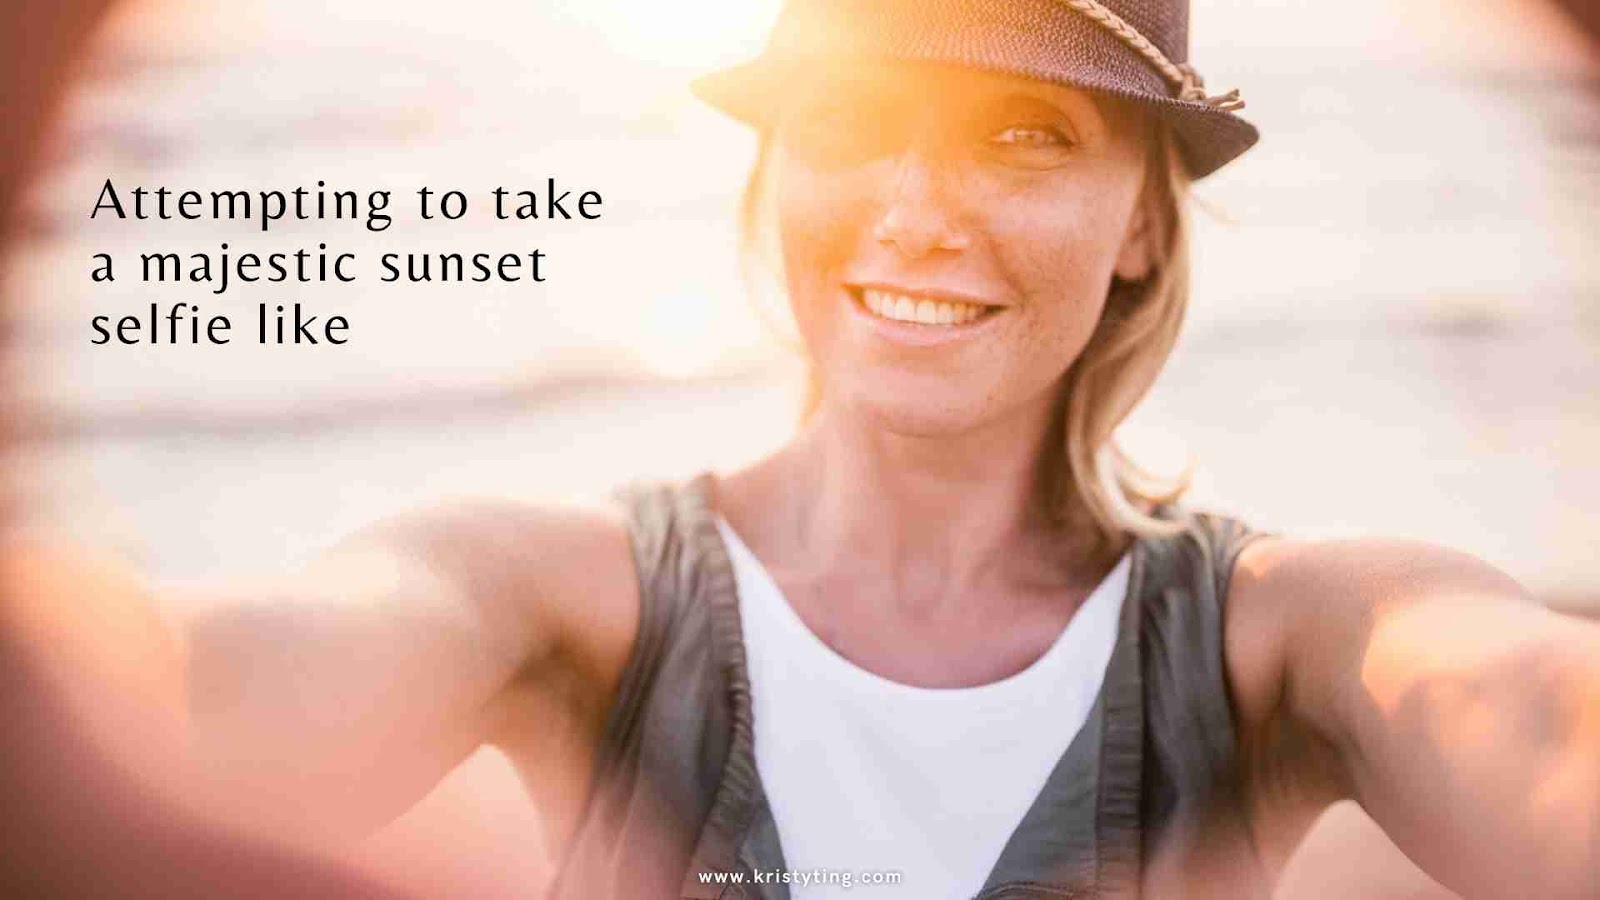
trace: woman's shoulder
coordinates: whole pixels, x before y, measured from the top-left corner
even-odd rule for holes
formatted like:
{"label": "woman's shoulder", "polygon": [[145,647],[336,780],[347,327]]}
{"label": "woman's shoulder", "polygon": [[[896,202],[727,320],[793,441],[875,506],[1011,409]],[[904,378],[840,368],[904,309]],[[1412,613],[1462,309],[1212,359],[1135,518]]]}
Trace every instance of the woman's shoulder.
{"label": "woman's shoulder", "polygon": [[439,501],[374,523],[347,542],[355,546],[379,546],[423,567],[481,613],[488,627],[504,631],[499,637],[515,639],[522,655],[557,655],[600,673],[620,669],[638,624],[639,590],[630,543],[629,512],[617,497],[578,502],[541,502],[495,497],[465,497]]}
{"label": "woman's shoulder", "polygon": [[1437,580],[1454,581],[1468,579],[1476,582],[1491,581],[1507,587],[1513,584],[1508,577],[1486,561],[1468,553],[1438,543],[1398,537],[1376,536],[1319,539],[1273,533],[1250,553],[1252,573],[1259,578],[1271,578],[1315,589],[1320,585],[1365,588],[1399,581],[1421,586]]}
{"label": "woman's shoulder", "polygon": [[442,500],[382,519],[358,534],[357,539],[376,539],[422,556],[444,568],[471,578],[495,580],[578,577],[596,562],[626,561],[627,517],[624,507],[609,498],[589,501],[532,501],[498,497],[460,497]]}
{"label": "woman's shoulder", "polygon": [[1279,628],[1305,628],[1337,621],[1353,629],[1364,628],[1379,613],[1418,603],[1527,600],[1527,593],[1514,579],[1481,558],[1436,543],[1392,537],[1316,539],[1266,533],[1240,551],[1229,591],[1229,603],[1245,615],[1276,621]]}
{"label": "woman's shoulder", "polygon": [[1373,662],[1375,639],[1389,622],[1405,620],[1407,610],[1422,610],[1444,630],[1472,618],[1470,609],[1513,609],[1531,605],[1527,592],[1513,578],[1480,558],[1434,543],[1390,537],[1319,539],[1270,534],[1246,546],[1238,556],[1227,597],[1227,658],[1238,705],[1245,719],[1263,721],[1288,708],[1333,711],[1357,693]]}
{"label": "woman's shoulder", "polygon": [[1313,604],[1351,605],[1410,599],[1464,590],[1474,593],[1518,594],[1522,589],[1510,577],[1482,559],[1444,545],[1412,539],[1380,536],[1329,539],[1302,536],[1263,526],[1248,516],[1209,508],[1173,504],[1159,509],[1157,517],[1173,523],[1172,533],[1157,542],[1209,557],[1222,579],[1227,607],[1258,610],[1262,608],[1303,610]]}

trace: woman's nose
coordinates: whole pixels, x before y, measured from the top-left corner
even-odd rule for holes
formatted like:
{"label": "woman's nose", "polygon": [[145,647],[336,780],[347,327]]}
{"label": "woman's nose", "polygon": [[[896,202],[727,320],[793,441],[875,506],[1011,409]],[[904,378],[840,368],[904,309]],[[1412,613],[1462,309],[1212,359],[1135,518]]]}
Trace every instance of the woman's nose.
{"label": "woman's nose", "polygon": [[956,213],[959,197],[958,174],[953,160],[941,157],[936,151],[913,145],[893,159],[885,203],[872,228],[872,238],[911,258],[921,258],[940,251],[958,252],[969,248],[971,241]]}

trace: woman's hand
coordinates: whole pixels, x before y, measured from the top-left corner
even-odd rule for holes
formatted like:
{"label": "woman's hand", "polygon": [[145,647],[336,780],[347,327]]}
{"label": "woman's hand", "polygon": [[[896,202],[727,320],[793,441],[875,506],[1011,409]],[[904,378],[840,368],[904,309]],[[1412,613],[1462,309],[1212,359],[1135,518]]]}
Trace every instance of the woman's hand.
{"label": "woman's hand", "polygon": [[1258,834],[1264,847],[1276,843],[1262,824],[1281,820],[1282,807],[1351,795],[1405,852],[1440,882],[1467,897],[1600,897],[1600,626],[1552,612],[1529,601],[1519,585],[1482,561],[1427,545],[1367,540],[1317,544],[1268,539],[1246,549],[1235,572],[1228,602],[1228,660],[1249,767]]}

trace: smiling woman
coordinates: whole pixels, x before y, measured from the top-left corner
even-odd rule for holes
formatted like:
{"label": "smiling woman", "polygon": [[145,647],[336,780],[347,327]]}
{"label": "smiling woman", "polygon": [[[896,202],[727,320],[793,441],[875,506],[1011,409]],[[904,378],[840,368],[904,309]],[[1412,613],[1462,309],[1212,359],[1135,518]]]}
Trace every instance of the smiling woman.
{"label": "smiling woman", "polygon": [[[1236,897],[1268,894],[1288,853],[1330,802],[1354,799],[1437,879],[1471,896],[1600,896],[1600,801],[1600,630],[1528,604],[1520,586],[1478,559],[1402,541],[1308,542],[1257,531],[1234,517],[1190,509],[1176,485],[1155,484],[1118,451],[1116,431],[1170,356],[1189,295],[1186,203],[1191,183],[1234,161],[1257,140],[1236,92],[1210,94],[1189,58],[1184,0],[790,0],[760,57],[697,82],[699,96],[753,128],[759,152],[742,205],[746,247],[783,285],[812,378],[804,422],[780,448],[736,470],[624,486],[605,509],[540,506],[504,499],[440,506],[378,522],[331,548],[298,576],[194,613],[174,643],[149,646],[187,686],[197,782],[289,832],[344,835],[374,827],[425,795],[473,749],[492,743],[512,761],[556,859],[555,898],[841,897],[847,879],[776,879],[781,872],[896,873],[874,894],[915,898]],[[408,275],[465,277],[472,260],[428,257]],[[87,610],[85,630],[114,617]]]}
{"label": "smiling woman", "polygon": [[[899,3],[804,0],[788,4],[761,58],[699,82],[701,96],[757,128],[760,150],[743,202],[746,245],[754,256],[772,245],[813,376],[804,429],[784,448],[744,470],[631,493],[627,519],[642,588],[637,638],[605,727],[591,797],[573,838],[558,896],[718,896],[718,876],[876,866],[903,872],[905,897],[1248,896],[1264,893],[1310,821],[1336,798],[1357,798],[1439,879],[1466,892],[1583,895],[1600,880],[1600,843],[1562,828],[1600,812],[1600,765],[1584,754],[1600,684],[1597,630],[1523,605],[1520,588],[1480,562],[1421,545],[1312,545],[1261,534],[1230,518],[1188,512],[1117,453],[1111,436],[1167,359],[1183,315],[1189,279],[1183,204],[1189,187],[1255,142],[1236,91],[1212,97],[1183,55],[1187,5],[1176,2]],[[1472,645],[1475,660],[1539,656],[1541,676],[1503,680],[1492,719],[1549,693],[1562,697],[1560,737],[1518,738],[1503,728],[1474,745],[1438,723],[1459,714],[1450,698],[1497,680],[1486,667],[1385,669],[1384,684],[1406,683],[1416,708],[1374,707],[1360,662],[1380,641],[1371,624],[1403,609]],[[1479,765],[1484,756],[1524,759],[1533,742],[1556,763],[1514,779],[1519,786],[1582,784],[1568,801],[1532,814]],[[1058,669],[1053,648],[1088,617],[1088,598],[1111,593],[1123,602],[1105,641]],[[1458,613],[1480,605],[1520,627],[1492,636]],[[979,780],[981,800],[942,788],[954,778]],[[1079,719],[1063,700],[1077,692],[1099,698]],[[981,807],[1007,809],[1000,827],[976,827]],[[832,896],[827,886],[800,885],[795,896]],[[610,860],[649,861],[622,874]],[[1004,713],[982,702],[1005,690]]]}
{"label": "smiling woman", "polygon": [[[970,406],[998,393],[1025,402],[1047,394],[1064,442],[1057,466],[1045,466],[1061,517],[1093,513],[1110,535],[1122,522],[1160,533],[1169,528],[1139,510],[1173,493],[1134,470],[1108,443],[1112,431],[1150,385],[1175,340],[1186,302],[1186,229],[1182,201],[1189,178],[1165,125],[1132,102],[1060,85],[968,71],[936,63],[843,66],[790,102],[772,131],[765,133],[745,202],[746,244],[752,251],[766,244],[762,229],[777,229],[784,235],[783,269],[798,325],[814,351],[810,410],[831,376],[840,391],[927,397],[927,422],[908,421],[899,401],[898,428],[937,429],[934,418],[971,415]],[[827,311],[799,299],[816,295],[831,281],[861,316],[858,330],[835,329]],[[862,234],[916,262],[911,267],[863,257],[856,250]],[[949,353],[908,368],[889,347],[951,346]],[[871,368],[829,373],[827,359],[859,360]],[[944,374],[961,373],[947,386],[930,381],[929,364],[945,365]],[[859,352],[831,353],[827,341],[862,342]],[[913,102],[918,91],[932,91],[946,101],[934,106]],[[1062,359],[1077,359],[1065,377],[1077,385],[1060,385]],[[838,226],[864,215],[877,217],[854,228]],[[997,353],[995,341],[1018,345]],[[952,407],[965,396],[967,413]]]}

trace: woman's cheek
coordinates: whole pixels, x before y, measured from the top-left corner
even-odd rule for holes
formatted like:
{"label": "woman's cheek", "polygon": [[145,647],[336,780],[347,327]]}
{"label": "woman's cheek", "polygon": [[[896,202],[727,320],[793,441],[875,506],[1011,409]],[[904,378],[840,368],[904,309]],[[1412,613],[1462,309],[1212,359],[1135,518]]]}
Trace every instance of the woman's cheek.
{"label": "woman's cheek", "polygon": [[863,226],[862,215],[869,215],[869,204],[853,199],[847,185],[840,185],[840,179],[817,177],[797,166],[782,171],[778,197],[778,225],[785,276],[797,321],[808,337],[832,318],[844,267],[850,259]]}
{"label": "woman's cheek", "polygon": [[[1057,209],[1041,212],[1033,221],[1033,227],[1013,230],[994,242],[1003,266],[1021,295],[1013,357],[1002,364],[1032,386],[1045,383],[1062,374],[1086,346],[1102,314],[1115,256],[1097,245],[1105,240],[1086,230],[1076,215]],[[1039,228],[1040,222],[1051,222],[1050,228]]]}

